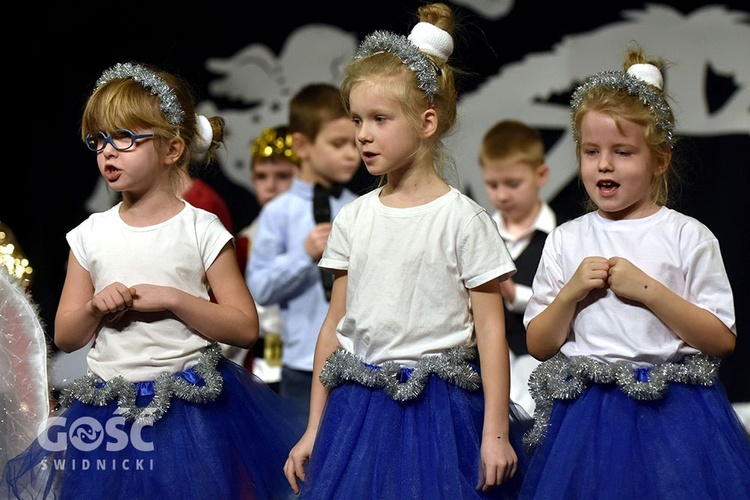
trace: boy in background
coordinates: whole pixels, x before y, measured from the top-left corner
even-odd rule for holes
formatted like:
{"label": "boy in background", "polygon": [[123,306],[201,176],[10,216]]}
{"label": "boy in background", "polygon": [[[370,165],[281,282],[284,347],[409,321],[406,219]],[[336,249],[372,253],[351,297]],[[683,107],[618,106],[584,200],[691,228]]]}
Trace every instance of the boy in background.
{"label": "boy in background", "polygon": [[[280,126],[265,128],[253,141],[250,147],[250,157],[251,183],[257,202],[261,208],[278,195],[288,190],[297,175],[300,161],[292,147],[292,135],[286,124]],[[257,228],[258,216],[250,224],[239,231],[236,236],[236,250],[240,269],[244,272],[249,261],[250,253]]]}
{"label": "boy in background", "polygon": [[526,306],[531,296],[531,285],[539,262],[546,237],[557,224],[556,215],[549,205],[539,197],[539,191],[548,180],[549,168],[545,161],[545,147],[539,132],[516,120],[505,120],[497,123],[486,132],[480,148],[479,159],[487,196],[496,210],[493,217],[509,252],[517,267],[517,273],[511,278],[501,283],[505,309],[506,333],[511,355],[511,400],[521,405],[532,416],[536,405],[528,392],[528,376],[540,362],[528,354],[523,317]]}
{"label": "boy in background", "polygon": [[[261,208],[272,199],[289,189],[298,172],[299,159],[292,149],[292,136],[286,124],[277,126],[266,128],[254,139],[250,147],[250,156],[251,182],[257,202]],[[251,350],[222,344],[224,355],[251,371],[278,393],[281,374],[281,342],[280,338],[281,314],[277,304],[261,305],[256,303],[259,319],[260,337]],[[257,216],[250,224],[239,231],[236,236],[235,245],[239,267],[245,274],[257,228]]]}
{"label": "boy in background", "polygon": [[328,310],[325,279],[333,276],[321,272],[317,265],[325,247],[333,218],[344,204],[355,199],[357,195],[343,186],[351,181],[361,162],[355,143],[355,128],[342,103],[338,88],[328,83],[306,85],[291,98],[289,109],[289,128],[292,135],[292,146],[300,161],[298,174],[288,191],[279,195],[264,206],[258,216],[258,225],[245,277],[255,301],[260,305],[279,304],[282,318],[281,337],[282,345],[281,376],[279,393],[297,404],[300,417],[307,422],[315,345],[319,331]]}

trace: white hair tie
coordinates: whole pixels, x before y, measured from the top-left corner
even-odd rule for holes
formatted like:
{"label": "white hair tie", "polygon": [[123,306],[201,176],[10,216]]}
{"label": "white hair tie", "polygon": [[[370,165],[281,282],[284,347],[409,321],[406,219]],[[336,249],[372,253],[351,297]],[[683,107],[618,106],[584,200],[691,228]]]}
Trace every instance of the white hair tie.
{"label": "white hair tie", "polygon": [[199,161],[203,159],[213,140],[213,130],[209,120],[206,116],[196,114],[196,136],[194,139],[192,149],[196,156]]}
{"label": "white hair tie", "polygon": [[407,38],[422,51],[435,57],[442,62],[446,62],[454,50],[453,39],[449,33],[442,29],[430,23],[424,22],[419,22],[414,27]]}
{"label": "white hair tie", "polygon": [[663,89],[663,78],[660,70],[655,66],[651,64],[633,64],[628,68],[627,73],[646,83],[656,87],[661,90]]}

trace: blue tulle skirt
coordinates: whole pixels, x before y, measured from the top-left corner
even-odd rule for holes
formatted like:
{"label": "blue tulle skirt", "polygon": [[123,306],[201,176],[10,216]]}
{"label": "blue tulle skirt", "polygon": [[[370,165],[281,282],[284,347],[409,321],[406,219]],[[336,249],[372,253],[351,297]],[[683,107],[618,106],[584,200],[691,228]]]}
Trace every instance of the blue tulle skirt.
{"label": "blue tulle skirt", "polygon": [[750,439],[732,407],[720,382],[717,378],[712,386],[670,383],[662,398],[653,400],[636,400],[626,395],[614,384],[592,384],[575,399],[554,401],[546,431],[533,453],[521,495],[525,499],[571,499],[594,498],[619,499],[700,499],[745,500],[750,498]]}
{"label": "blue tulle skirt", "polygon": [[[431,374],[418,397],[403,402],[395,400],[381,388],[368,387],[356,382],[346,382],[331,389],[307,471],[307,480],[301,487],[301,498],[326,500],[350,498],[375,499],[419,499],[516,498],[522,482],[527,461],[522,442],[523,433],[531,424],[530,418],[518,405],[512,405],[510,440],[519,458],[519,467],[514,477],[487,495],[476,489],[479,479],[479,451],[482,432],[484,407],[482,390],[467,390],[445,381],[435,374]],[[402,369],[402,377],[408,378],[408,369]]]}
{"label": "blue tulle skirt", "polygon": [[[283,466],[291,448],[302,435],[304,427],[284,400],[250,372],[222,357],[216,367],[223,380],[223,386],[217,399],[204,403],[192,403],[173,396],[165,415],[151,424],[143,425],[126,421],[117,415],[117,400],[105,406],[96,406],[76,401],[59,415],[25,452],[7,463],[3,476],[5,489],[9,498],[110,499],[179,498],[200,499],[258,499],[287,498],[291,490],[283,474]],[[155,397],[148,393],[148,384],[136,384],[141,392],[136,401],[139,408],[144,406]]]}

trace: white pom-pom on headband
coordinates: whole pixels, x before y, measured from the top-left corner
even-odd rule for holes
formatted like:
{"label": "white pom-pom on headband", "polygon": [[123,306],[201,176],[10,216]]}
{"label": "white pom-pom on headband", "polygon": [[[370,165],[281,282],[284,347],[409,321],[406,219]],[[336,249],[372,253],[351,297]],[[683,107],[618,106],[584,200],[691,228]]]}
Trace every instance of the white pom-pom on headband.
{"label": "white pom-pom on headband", "polygon": [[443,63],[447,61],[454,49],[453,40],[450,34],[444,30],[430,23],[424,22],[419,22],[413,28],[408,37],[408,39],[422,51],[433,56]]}
{"label": "white pom-pom on headband", "polygon": [[635,77],[644,82],[654,86],[661,90],[663,89],[663,78],[660,70],[655,66],[651,64],[646,64],[641,63],[637,64],[633,64],[628,68],[627,73]]}
{"label": "white pom-pom on headband", "polygon": [[202,115],[196,115],[196,135],[193,141],[192,149],[196,160],[201,161],[203,160],[213,140],[213,129],[208,118]]}

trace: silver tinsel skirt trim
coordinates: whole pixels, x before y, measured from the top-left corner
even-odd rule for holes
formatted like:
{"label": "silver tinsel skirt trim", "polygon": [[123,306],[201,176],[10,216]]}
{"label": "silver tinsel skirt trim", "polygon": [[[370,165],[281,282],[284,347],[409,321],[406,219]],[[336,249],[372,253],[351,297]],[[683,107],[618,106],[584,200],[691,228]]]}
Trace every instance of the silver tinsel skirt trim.
{"label": "silver tinsel skirt trim", "polygon": [[667,391],[670,382],[677,383],[712,386],[718,375],[720,364],[719,358],[698,354],[685,357],[682,362],[670,362],[662,363],[646,368],[640,368],[628,363],[618,363],[606,364],[585,356],[569,358],[559,352],[552,358],[540,364],[531,374],[529,380],[529,391],[536,404],[533,427],[524,436],[524,444],[530,448],[535,447],[543,436],[548,424],[555,399],[564,400],[576,399],[591,383],[606,384],[616,384],[625,395],[637,400],[654,400],[661,399]]}
{"label": "silver tinsel skirt trim", "polygon": [[473,347],[458,347],[450,349],[443,354],[423,357],[418,361],[407,380],[402,381],[402,366],[394,362],[386,362],[379,366],[367,365],[361,358],[340,347],[327,357],[319,379],[325,387],[332,388],[345,382],[352,381],[371,388],[382,388],[386,394],[396,401],[406,401],[416,398],[423,391],[429,377],[433,373],[445,381],[467,390],[474,391],[481,388],[481,377],[477,370],[470,362],[477,359],[477,350]]}
{"label": "silver tinsel skirt trim", "polygon": [[88,374],[76,380],[62,392],[60,402],[67,407],[75,400],[94,406],[105,406],[117,399],[119,414],[126,420],[146,424],[150,424],[159,419],[168,411],[173,396],[192,403],[203,403],[214,401],[222,391],[223,379],[216,367],[222,355],[219,345],[214,343],[203,352],[193,370],[206,384],[200,386],[191,383],[175,374],[165,373],[158,376],[154,383],[154,397],[147,406],[140,407],[136,405],[137,389],[135,384],[126,380],[120,375],[106,382],[95,375]]}

